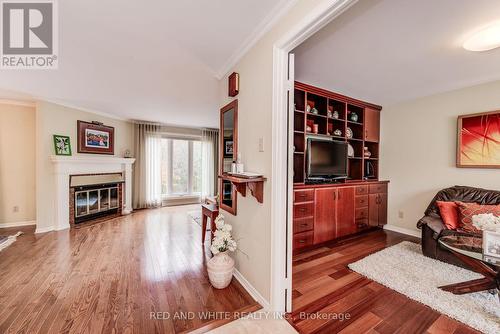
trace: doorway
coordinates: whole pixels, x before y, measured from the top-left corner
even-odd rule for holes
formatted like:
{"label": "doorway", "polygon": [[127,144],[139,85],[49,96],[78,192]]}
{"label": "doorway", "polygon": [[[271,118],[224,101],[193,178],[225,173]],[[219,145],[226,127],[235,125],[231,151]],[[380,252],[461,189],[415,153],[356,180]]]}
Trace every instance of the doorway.
{"label": "doorway", "polygon": [[292,258],[293,224],[292,220],[293,204],[293,126],[289,126],[293,120],[294,104],[293,90],[294,76],[294,69],[293,54],[290,58],[290,52],[307,39],[354,4],[358,0],[329,0],[322,3],[311,13],[300,22],[286,35],[274,44],[273,53],[273,136],[272,197],[272,253],[271,266],[272,270],[271,285],[271,306],[274,311],[283,312],[290,312],[292,308]]}

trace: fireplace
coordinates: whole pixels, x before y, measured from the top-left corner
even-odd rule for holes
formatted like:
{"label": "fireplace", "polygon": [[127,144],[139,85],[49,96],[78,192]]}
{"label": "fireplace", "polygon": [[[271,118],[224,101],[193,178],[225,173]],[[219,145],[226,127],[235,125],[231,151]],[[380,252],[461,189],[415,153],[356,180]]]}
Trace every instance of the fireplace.
{"label": "fireplace", "polygon": [[121,173],[113,173],[109,174],[70,175],[70,215],[70,226],[74,227],[81,226],[82,223],[93,223],[117,217],[121,215],[123,205],[122,201],[123,177]]}

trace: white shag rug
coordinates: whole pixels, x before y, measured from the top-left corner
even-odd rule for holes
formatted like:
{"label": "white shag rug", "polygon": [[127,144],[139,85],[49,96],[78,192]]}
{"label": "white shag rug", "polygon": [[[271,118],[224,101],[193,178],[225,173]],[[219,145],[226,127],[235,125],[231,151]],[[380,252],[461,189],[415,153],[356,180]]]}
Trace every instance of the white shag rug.
{"label": "white shag rug", "polygon": [[0,242],[0,251],[6,248],[12,244],[16,241],[18,236],[19,236],[24,233],[22,232],[17,232],[15,235],[9,236],[6,238],[2,238]]}
{"label": "white shag rug", "polygon": [[500,302],[498,296],[485,292],[457,295],[442,290],[437,287],[484,277],[479,274],[459,267],[426,257],[422,253],[420,245],[405,241],[368,256],[354,263],[349,264],[349,268],[369,278],[414,300],[422,303],[441,313],[446,315],[485,333],[500,333]]}

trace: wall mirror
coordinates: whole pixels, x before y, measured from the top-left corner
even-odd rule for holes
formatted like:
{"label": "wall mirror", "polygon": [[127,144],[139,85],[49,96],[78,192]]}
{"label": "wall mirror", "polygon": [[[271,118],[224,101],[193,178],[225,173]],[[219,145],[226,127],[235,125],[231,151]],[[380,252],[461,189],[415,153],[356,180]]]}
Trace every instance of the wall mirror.
{"label": "wall mirror", "polygon": [[235,186],[229,181],[224,179],[224,174],[231,172],[231,164],[237,159],[238,141],[238,100],[235,100],[225,106],[220,111],[220,151],[219,173],[221,176],[219,183],[220,207],[231,214],[236,215],[236,206],[237,198]]}

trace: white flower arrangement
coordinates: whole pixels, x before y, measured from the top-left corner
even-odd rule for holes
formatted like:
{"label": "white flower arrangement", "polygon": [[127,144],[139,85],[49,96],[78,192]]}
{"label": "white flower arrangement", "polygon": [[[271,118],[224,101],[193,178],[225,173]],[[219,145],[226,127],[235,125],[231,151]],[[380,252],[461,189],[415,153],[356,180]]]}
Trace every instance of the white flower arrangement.
{"label": "white flower arrangement", "polygon": [[474,215],[472,218],[473,226],[474,226],[478,229],[483,231],[487,231],[500,232],[500,217],[493,215],[495,214],[489,213],[485,213],[487,214],[482,214]]}
{"label": "white flower arrangement", "polygon": [[212,253],[215,255],[222,252],[228,251],[234,252],[237,248],[237,242],[233,239],[231,234],[232,228],[231,224],[226,224],[224,220],[224,215],[220,214],[215,220],[216,230],[214,233],[214,237],[212,241],[211,248]]}

